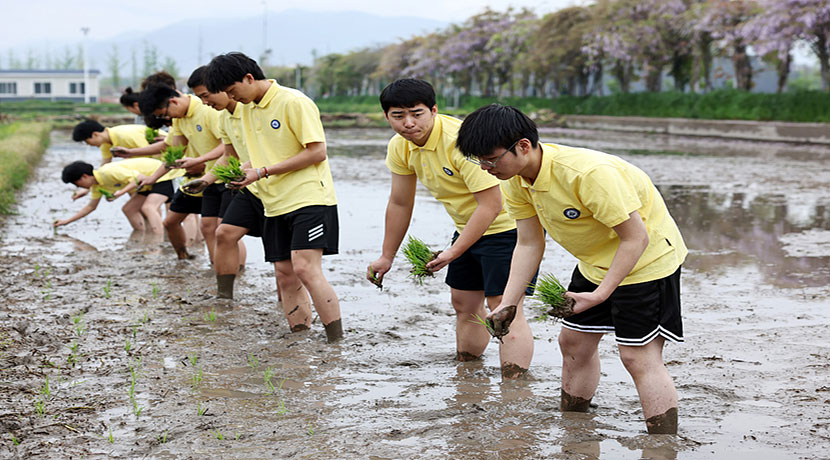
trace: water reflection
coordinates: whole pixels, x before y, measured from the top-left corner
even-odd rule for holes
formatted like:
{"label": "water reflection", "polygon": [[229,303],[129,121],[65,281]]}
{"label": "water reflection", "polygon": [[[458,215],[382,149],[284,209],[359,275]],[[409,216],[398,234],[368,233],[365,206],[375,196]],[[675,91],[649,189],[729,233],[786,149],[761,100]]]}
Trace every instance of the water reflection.
{"label": "water reflection", "polygon": [[[830,283],[830,253],[816,253],[811,256],[794,256],[786,250],[786,237],[816,230],[827,231],[830,227],[827,212],[828,203],[816,198],[800,196],[796,199],[782,194],[753,194],[741,191],[727,192],[716,191],[708,187],[671,185],[659,187],[691,251],[686,266],[701,271],[716,271],[726,266],[735,266],[755,262],[767,283],[778,287],[821,286]],[[824,232],[815,233],[815,239],[819,239]]]}

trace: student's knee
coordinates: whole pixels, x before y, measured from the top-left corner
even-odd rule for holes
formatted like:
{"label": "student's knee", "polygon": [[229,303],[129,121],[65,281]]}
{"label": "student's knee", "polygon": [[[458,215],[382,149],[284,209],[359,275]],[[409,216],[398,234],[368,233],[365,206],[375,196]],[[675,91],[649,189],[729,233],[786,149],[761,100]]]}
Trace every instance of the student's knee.
{"label": "student's knee", "polygon": [[281,261],[274,264],[275,268],[275,272],[277,279],[278,283],[287,283],[292,282],[296,280],[297,276],[295,272],[290,261]]}
{"label": "student's knee", "polygon": [[235,245],[240,239],[236,233],[226,225],[219,225],[215,232],[217,244],[226,245]]}
{"label": "student's knee", "polygon": [[457,314],[465,313],[470,314],[480,314],[484,299],[483,293],[476,291],[468,291],[452,290],[451,303]]}
{"label": "student's knee", "polygon": [[203,217],[200,224],[200,229],[203,235],[215,234],[217,228],[219,224],[218,225],[217,219],[211,218],[205,218]]}
{"label": "student's knee", "polygon": [[597,342],[591,337],[585,336],[585,334],[572,331],[568,329],[562,328],[558,340],[561,353],[565,356],[571,357],[576,360],[584,360],[588,359],[596,353],[597,347]]}
{"label": "student's knee", "polygon": [[641,347],[635,347],[625,346],[620,348],[620,358],[624,366],[630,375],[634,376],[645,375],[652,369],[663,365],[661,360],[656,361]]}
{"label": "student's knee", "polygon": [[321,267],[314,266],[316,265],[304,259],[297,259],[292,261],[293,271],[296,276],[305,284],[309,284],[318,278],[321,273]]}

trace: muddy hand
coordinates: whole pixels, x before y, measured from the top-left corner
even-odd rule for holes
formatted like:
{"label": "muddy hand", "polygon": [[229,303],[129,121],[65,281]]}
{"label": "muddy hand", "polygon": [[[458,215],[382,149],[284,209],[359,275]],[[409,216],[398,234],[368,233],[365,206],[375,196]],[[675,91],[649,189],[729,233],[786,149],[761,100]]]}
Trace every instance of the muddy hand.
{"label": "muddy hand", "polygon": [[371,263],[367,268],[367,280],[369,281],[380,289],[382,289],[382,282],[383,276],[379,272],[375,270]]}
{"label": "muddy hand", "polygon": [[486,320],[491,329],[490,334],[497,338],[501,341],[501,338],[509,334],[509,326],[515,318],[517,311],[517,306],[513,305],[509,305],[491,314]]}

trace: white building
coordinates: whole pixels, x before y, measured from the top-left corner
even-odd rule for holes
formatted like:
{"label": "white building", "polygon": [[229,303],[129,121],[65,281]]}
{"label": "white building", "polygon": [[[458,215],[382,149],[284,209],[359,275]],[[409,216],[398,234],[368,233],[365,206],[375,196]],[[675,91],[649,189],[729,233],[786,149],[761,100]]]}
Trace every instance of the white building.
{"label": "white building", "polygon": [[[84,72],[80,70],[0,70],[0,101],[14,101],[35,99],[55,101],[76,101],[83,102],[86,89],[84,82]],[[95,70],[88,70],[89,98],[90,102],[97,102],[99,98],[99,88],[98,77],[101,71]]]}

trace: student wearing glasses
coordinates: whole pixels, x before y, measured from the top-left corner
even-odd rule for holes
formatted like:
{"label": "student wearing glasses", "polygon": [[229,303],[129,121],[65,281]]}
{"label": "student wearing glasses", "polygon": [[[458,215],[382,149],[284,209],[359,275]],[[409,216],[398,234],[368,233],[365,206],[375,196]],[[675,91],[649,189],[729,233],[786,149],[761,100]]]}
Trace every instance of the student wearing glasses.
{"label": "student wearing glasses", "polygon": [[[456,356],[459,361],[479,360],[491,338],[487,330],[475,321],[475,315],[486,317],[485,301],[490,310],[499,305],[509,272],[510,260],[516,240],[516,224],[503,210],[499,181],[465,158],[455,146],[460,120],[437,113],[435,93],[429,82],[416,79],[401,79],[390,84],[381,93],[380,100],[386,119],[397,134],[389,141],[386,164],[391,172],[391,191],[386,211],[384,236],[381,256],[369,265],[367,279],[381,281],[390,268],[409,226],[414,204],[416,181],[420,181],[445,208],[456,226],[451,245],[426,266],[433,272],[448,266],[446,282],[451,287],[451,302],[456,312]],[[530,365],[533,353],[533,338],[522,309],[522,295],[513,300],[518,311],[500,348],[500,360],[503,379],[515,379],[524,374]]]}
{"label": "student wearing glasses", "polygon": [[465,119],[458,134],[458,147],[465,155],[478,159],[482,169],[501,180],[508,212],[517,221],[518,237],[509,279],[501,304],[491,315],[521,298],[524,289],[539,266],[545,247],[545,232],[578,260],[566,295],[574,300],[574,314],[564,319],[559,341],[562,357],[561,410],[587,412],[600,378],[599,342],[604,333],[614,333],[622,362],[633,379],[639,395],[649,433],[672,434],[677,433],[677,393],[662,358],[664,341],[683,342],[683,336],[679,294],[680,266],[687,254],[687,247],[659,192],[643,171],[615,156],[587,149],[540,143],[535,123],[517,109],[495,104],[478,109]]}

